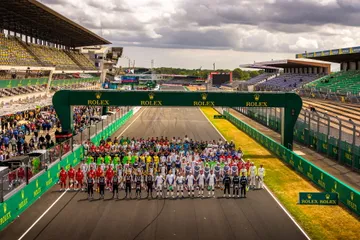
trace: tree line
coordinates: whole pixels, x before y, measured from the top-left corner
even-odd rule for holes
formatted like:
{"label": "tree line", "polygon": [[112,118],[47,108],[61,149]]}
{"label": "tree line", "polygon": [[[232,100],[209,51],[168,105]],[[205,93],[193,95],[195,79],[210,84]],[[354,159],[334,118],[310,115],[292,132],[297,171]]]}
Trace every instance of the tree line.
{"label": "tree line", "polygon": [[[160,74],[165,74],[184,75],[195,76],[200,78],[203,79],[207,79],[208,75],[212,72],[216,72],[225,73],[231,72],[231,70],[229,69],[219,69],[215,70],[203,69],[191,69],[175,68],[162,67],[158,68],[154,68],[155,73]],[[236,69],[232,70],[234,80],[248,80],[261,74],[265,71],[261,70],[248,71],[238,68],[234,68]]]}

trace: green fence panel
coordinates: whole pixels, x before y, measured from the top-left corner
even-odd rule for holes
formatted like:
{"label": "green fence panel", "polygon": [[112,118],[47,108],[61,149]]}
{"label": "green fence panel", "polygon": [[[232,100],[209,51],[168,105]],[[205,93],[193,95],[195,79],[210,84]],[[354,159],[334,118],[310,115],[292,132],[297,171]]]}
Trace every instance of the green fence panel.
{"label": "green fence panel", "polygon": [[352,149],[352,144],[349,143],[345,141],[340,141],[340,162],[349,166],[352,166],[352,156],[353,158]]}
{"label": "green fence panel", "polygon": [[338,158],[338,151],[339,153],[338,144],[338,139],[334,138],[335,137],[330,137],[328,143],[329,150],[328,154],[329,154],[328,156],[333,159],[337,160]]}
{"label": "green fence panel", "polygon": [[354,162],[354,166],[356,169],[360,169],[360,147],[356,146],[354,146],[354,158],[353,156]]}
{"label": "green fence panel", "polygon": [[[242,129],[242,125],[246,125],[245,126],[246,131],[253,133],[255,130],[260,136],[258,142],[279,157],[280,159],[289,164],[289,166],[297,172],[311,181],[319,187],[325,191],[334,192],[338,193],[339,199],[340,202],[349,209],[358,215],[360,215],[360,193],[356,190],[347,185],[316,166],[307,160],[287,149],[280,144],[274,141],[257,130],[243,122],[239,123],[235,121],[233,115],[225,111],[224,114],[227,118],[231,122],[240,129]],[[329,148],[336,148],[336,139],[330,137],[329,142]],[[360,149],[356,149],[356,156],[359,161],[359,154]],[[324,139],[321,135],[319,138]],[[345,147],[348,145],[343,143]],[[359,165],[359,162],[356,164]]]}

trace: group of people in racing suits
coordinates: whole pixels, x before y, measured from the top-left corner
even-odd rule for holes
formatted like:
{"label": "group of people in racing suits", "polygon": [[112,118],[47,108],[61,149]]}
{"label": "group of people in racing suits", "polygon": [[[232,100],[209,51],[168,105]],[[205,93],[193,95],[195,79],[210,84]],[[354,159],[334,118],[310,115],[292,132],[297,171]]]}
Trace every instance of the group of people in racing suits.
{"label": "group of people in racing suits", "polygon": [[[125,190],[125,198],[132,198],[132,190],[135,190],[135,198],[141,198],[142,192],[146,191],[147,197],[167,198],[184,197],[184,192],[189,197],[205,197],[207,191],[208,197],[215,197],[215,188],[222,188],[228,197],[246,197],[246,191],[250,188],[262,188],[265,175],[265,170],[262,165],[258,168],[252,163],[243,161],[241,149],[235,150],[235,145],[221,140],[206,142],[193,141],[186,136],[183,140],[179,138],[167,139],[168,138],[130,139],[126,138],[101,140],[100,145],[96,146],[92,143],[84,145],[87,156],[76,171],[72,167],[66,172],[63,168],[60,173],[60,179],[61,189],[66,186],[66,176],[69,180],[68,185],[70,189],[82,188],[86,186],[89,198],[93,198],[94,187],[100,194],[100,198],[104,197],[105,189],[110,189],[113,198],[119,198],[119,190]],[[231,195],[231,186],[233,190]]]}

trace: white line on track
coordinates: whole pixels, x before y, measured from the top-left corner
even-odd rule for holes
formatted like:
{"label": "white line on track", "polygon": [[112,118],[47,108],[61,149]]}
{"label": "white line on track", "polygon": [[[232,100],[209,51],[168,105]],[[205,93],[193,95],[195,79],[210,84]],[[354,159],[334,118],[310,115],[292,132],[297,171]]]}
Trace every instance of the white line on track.
{"label": "white line on track", "polygon": [[[46,214],[65,194],[68,190],[67,188],[45,211],[30,227],[20,236],[18,240],[19,240],[23,239],[30,230],[43,218]],[[139,113],[139,114],[124,130],[120,133],[119,138],[136,120],[140,117],[144,110]]]}
{"label": "white line on track", "polygon": [[[264,187],[265,189],[275,201],[286,214],[298,228],[304,235],[308,240],[311,240],[309,236],[306,233],[296,221],[294,218],[286,209],[273,194],[264,183]],[[199,110],[204,116],[212,126],[225,141],[227,140],[225,138],[220,132],[206,116],[201,109],[200,107]]]}
{"label": "white line on track", "polygon": [[20,240],[25,237],[26,234],[39,222],[52,207],[63,197],[68,190],[67,188],[49,207],[33,224],[23,233],[24,234],[20,236],[18,240]]}

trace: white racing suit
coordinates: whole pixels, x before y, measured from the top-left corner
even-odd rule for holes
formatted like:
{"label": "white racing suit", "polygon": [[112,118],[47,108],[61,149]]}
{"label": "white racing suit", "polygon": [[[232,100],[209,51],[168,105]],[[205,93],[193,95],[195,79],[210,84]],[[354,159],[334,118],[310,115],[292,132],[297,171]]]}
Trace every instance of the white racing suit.
{"label": "white racing suit", "polygon": [[198,188],[199,186],[198,194],[199,198],[200,196],[204,197],[204,193],[205,181],[205,174],[203,173],[204,174],[199,174],[197,179],[198,181]]}
{"label": "white racing suit", "polygon": [[155,180],[155,184],[157,193],[157,197],[162,197],[163,195],[162,191],[163,189],[164,177],[161,175],[157,175],[159,176],[156,176]]}
{"label": "white racing suit", "polygon": [[256,175],[257,171],[256,166],[250,166],[249,170],[250,174],[250,188],[254,189],[256,185]]}
{"label": "white racing suit", "polygon": [[182,197],[184,196],[183,191],[184,193],[184,186],[185,178],[182,176],[178,176],[176,180],[177,190],[177,196],[179,196],[179,192],[181,191],[181,195]]}
{"label": "white racing suit", "polygon": [[207,180],[208,186],[208,194],[210,198],[210,193],[212,190],[212,196],[215,197],[215,186],[217,179],[216,175],[213,173],[214,174],[210,174],[206,180]]}
{"label": "white racing suit", "polygon": [[166,176],[167,190],[167,196],[169,196],[169,190],[171,193],[172,198],[173,196],[174,187],[175,181],[175,175],[173,174],[169,174]]}
{"label": "white racing suit", "polygon": [[265,169],[263,167],[259,167],[261,168],[258,168],[258,182],[257,187],[258,189],[262,189],[263,187],[264,180],[265,174]]}
{"label": "white racing suit", "polygon": [[186,179],[188,191],[188,195],[190,198],[191,191],[192,193],[193,198],[194,196],[194,185],[195,179],[193,175],[191,174],[187,176]]}

